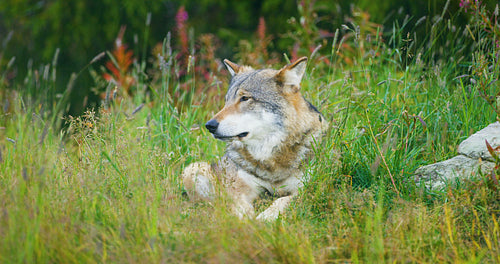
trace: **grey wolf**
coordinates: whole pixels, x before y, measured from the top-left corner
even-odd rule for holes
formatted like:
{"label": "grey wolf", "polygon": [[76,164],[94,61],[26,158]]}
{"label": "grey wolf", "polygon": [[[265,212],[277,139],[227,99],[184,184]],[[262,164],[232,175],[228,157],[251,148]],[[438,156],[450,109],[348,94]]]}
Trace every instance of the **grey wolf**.
{"label": "grey wolf", "polygon": [[216,163],[211,165],[206,162],[195,162],[186,167],[182,174],[183,183],[191,199],[212,200],[216,193],[216,183],[221,184],[233,202],[232,211],[240,217],[254,217],[253,201],[266,191],[278,197],[271,206],[258,215],[256,219],[265,220],[275,219],[285,210],[304,182],[303,164],[311,155],[312,144],[319,141],[328,124],[323,115],[300,94],[300,84],[306,68],[307,57],[303,57],[279,70],[269,69],[256,70],[248,66],[241,66],[228,60],[223,61],[231,75],[231,79],[225,99],[225,107],[204,125],[215,138],[227,142],[227,148],[224,156]]}

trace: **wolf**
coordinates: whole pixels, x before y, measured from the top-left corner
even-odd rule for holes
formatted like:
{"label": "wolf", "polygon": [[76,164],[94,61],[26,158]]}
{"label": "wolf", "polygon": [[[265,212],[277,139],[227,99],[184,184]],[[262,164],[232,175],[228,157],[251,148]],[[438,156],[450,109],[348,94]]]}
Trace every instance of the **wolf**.
{"label": "wolf", "polygon": [[204,125],[214,138],[227,142],[227,148],[224,156],[217,163],[195,162],[186,167],[181,176],[188,195],[192,200],[213,200],[217,192],[216,186],[222,186],[232,200],[232,211],[241,218],[246,217],[255,217],[253,202],[265,191],[278,198],[266,209],[255,218],[259,220],[272,220],[278,218],[287,207],[292,199],[303,185],[305,179],[303,170],[304,161],[311,157],[313,142],[320,142],[322,135],[329,125],[319,110],[300,94],[300,84],[306,69],[307,57],[303,57],[279,70],[269,69],[260,69],[256,70],[249,66],[241,66],[226,59],[224,63],[231,75],[231,79],[225,99],[225,106]]}

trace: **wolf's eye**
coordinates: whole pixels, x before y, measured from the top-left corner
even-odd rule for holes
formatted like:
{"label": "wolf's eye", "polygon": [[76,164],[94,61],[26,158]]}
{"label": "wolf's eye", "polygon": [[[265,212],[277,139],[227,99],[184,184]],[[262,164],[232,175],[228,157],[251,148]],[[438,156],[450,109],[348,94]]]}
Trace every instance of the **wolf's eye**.
{"label": "wolf's eye", "polygon": [[241,102],[247,101],[251,98],[247,96],[243,96],[240,98],[240,102]]}

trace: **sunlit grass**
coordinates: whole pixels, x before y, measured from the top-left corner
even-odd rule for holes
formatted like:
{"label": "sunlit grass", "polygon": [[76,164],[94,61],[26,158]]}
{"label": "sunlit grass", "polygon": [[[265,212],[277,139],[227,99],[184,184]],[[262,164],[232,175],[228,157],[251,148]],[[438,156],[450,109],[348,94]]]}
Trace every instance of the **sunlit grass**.
{"label": "sunlit grass", "polygon": [[[399,53],[380,42],[374,46],[378,55],[357,54],[349,65],[341,62],[333,46],[329,66],[320,58],[311,58],[302,87],[303,95],[321,110],[331,123],[322,143],[315,146],[315,157],[306,167],[310,179],[292,204],[290,210],[276,222],[264,223],[249,219],[241,220],[230,214],[224,196],[211,203],[192,203],[185,196],[179,176],[184,166],[196,160],[214,161],[223,154],[224,144],[212,138],[202,125],[224,104],[201,93],[187,94],[169,71],[161,71],[158,83],[139,83],[141,87],[151,86],[151,98],[142,93],[105,104],[102,108],[91,110],[78,117],[62,117],[61,110],[27,95],[9,90],[2,91],[0,99],[10,105],[1,109],[0,128],[0,263],[86,263],[101,262],[124,263],[305,263],[352,262],[356,263],[409,262],[426,263],[449,262],[500,263],[499,188],[482,179],[464,182],[460,188],[430,193],[413,183],[412,174],[417,167],[453,156],[460,141],[495,120],[495,114],[477,94],[477,86],[464,84],[458,76],[463,74],[443,61],[433,64],[401,57]],[[185,82],[194,87],[195,74],[188,72]],[[28,76],[25,85],[36,89],[34,77]],[[134,79],[146,81],[139,68]],[[402,32],[395,32],[393,39],[401,38]],[[50,77],[44,85],[51,87]],[[164,44],[164,56],[169,48]]]}

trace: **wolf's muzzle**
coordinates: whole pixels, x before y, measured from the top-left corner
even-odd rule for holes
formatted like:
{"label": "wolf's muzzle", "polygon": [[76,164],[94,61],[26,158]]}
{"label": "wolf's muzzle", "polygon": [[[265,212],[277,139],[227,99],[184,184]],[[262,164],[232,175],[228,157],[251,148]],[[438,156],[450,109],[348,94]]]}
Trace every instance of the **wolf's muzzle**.
{"label": "wolf's muzzle", "polygon": [[217,130],[219,126],[219,122],[214,119],[210,120],[205,124],[205,126],[209,131],[209,132],[213,134],[215,138],[222,140],[227,140],[238,137],[237,138],[241,139],[245,137],[250,133],[248,132],[246,132],[240,133],[236,135],[222,135],[217,133]]}
{"label": "wolf's muzzle", "polygon": [[208,121],[205,125],[205,126],[209,131],[210,133],[214,134],[216,131],[219,125],[219,121],[218,123],[215,119],[212,119]]}

